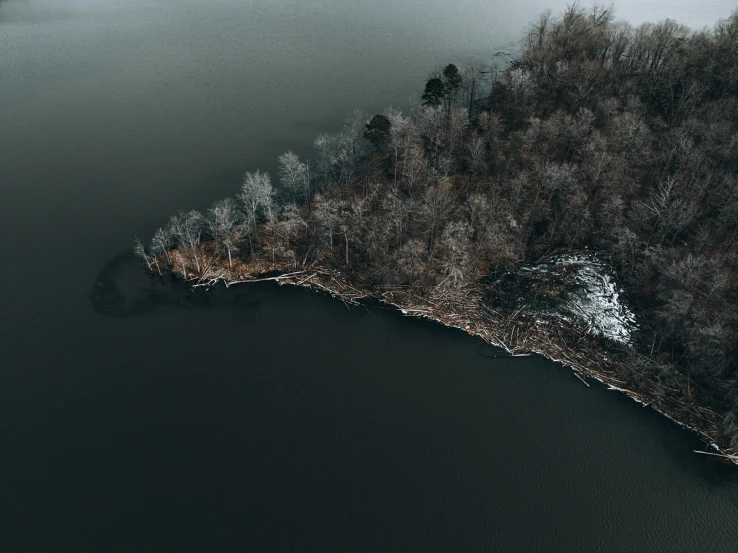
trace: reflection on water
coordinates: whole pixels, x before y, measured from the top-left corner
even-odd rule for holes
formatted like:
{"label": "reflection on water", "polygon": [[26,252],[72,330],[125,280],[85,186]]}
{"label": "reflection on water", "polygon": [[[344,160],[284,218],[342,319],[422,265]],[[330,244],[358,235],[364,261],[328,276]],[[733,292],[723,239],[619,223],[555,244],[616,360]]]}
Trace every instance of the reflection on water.
{"label": "reflection on water", "polygon": [[96,312],[107,317],[125,318],[152,313],[164,308],[191,309],[212,309],[225,305],[236,305],[245,309],[261,307],[261,302],[244,293],[239,293],[246,285],[228,291],[222,286],[194,289],[183,281],[169,274],[159,275],[144,270],[139,259],[129,252],[124,252],[114,257],[105,263],[97,277],[89,296],[91,304]]}

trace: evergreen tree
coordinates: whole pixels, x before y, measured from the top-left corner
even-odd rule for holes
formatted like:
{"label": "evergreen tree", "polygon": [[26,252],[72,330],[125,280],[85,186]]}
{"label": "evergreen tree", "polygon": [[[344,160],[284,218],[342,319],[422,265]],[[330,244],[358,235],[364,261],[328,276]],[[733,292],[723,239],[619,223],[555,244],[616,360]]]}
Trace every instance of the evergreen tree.
{"label": "evergreen tree", "polygon": [[434,77],[427,81],[423,95],[420,97],[424,100],[422,105],[429,106],[439,106],[445,97],[446,95],[446,87],[441,79]]}

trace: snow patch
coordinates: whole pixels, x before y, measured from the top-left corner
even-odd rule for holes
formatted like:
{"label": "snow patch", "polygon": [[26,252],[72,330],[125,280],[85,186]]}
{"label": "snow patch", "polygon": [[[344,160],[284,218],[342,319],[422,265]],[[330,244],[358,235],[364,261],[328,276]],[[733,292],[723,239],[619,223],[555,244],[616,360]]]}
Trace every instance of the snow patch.
{"label": "snow patch", "polygon": [[533,272],[546,273],[557,272],[557,269],[568,269],[574,280],[574,285],[558,307],[555,315],[562,320],[569,321],[576,320],[588,326],[588,331],[625,344],[631,344],[631,334],[637,328],[635,316],[621,298],[622,291],[617,285],[606,264],[591,254],[560,254],[552,257],[546,264],[530,268]]}

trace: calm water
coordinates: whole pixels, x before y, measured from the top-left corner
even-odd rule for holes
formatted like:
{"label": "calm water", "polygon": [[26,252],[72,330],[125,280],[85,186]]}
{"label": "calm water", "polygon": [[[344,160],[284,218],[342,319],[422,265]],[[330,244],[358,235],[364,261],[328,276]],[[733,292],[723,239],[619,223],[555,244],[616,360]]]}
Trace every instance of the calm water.
{"label": "calm water", "polygon": [[[498,351],[462,333],[386,311],[347,310],[342,304],[299,290],[262,285],[190,295],[182,286],[163,286],[124,256],[133,234],[146,238],[177,209],[205,208],[212,200],[234,192],[244,169],[272,169],[276,156],[289,148],[306,155],[317,132],[336,129],[350,109],[378,110],[386,104],[405,105],[434,67],[511,49],[527,24],[546,8],[561,9],[563,3],[462,0],[334,0],[222,1],[0,0],[0,233],[4,260],[0,312],[0,552],[364,551],[554,551],[733,552],[738,546],[738,471],[690,452],[702,444],[653,412],[602,388],[587,389],[559,366],[539,358],[500,359]],[[732,2],[632,2],[619,4],[619,15],[635,23],[671,17],[698,28],[730,14]]]}

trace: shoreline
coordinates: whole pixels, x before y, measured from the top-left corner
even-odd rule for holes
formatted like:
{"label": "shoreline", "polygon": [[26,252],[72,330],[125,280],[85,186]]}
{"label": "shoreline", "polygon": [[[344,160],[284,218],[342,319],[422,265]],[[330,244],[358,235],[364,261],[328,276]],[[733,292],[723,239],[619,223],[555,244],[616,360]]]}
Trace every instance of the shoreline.
{"label": "shoreline", "polygon": [[[650,407],[680,426],[697,434],[713,451],[692,451],[701,454],[715,456],[738,465],[738,453],[721,444],[719,425],[722,416],[706,407],[677,398],[658,394],[652,385],[649,390],[648,381],[634,382],[628,373],[629,366],[619,356],[617,351],[609,351],[598,343],[595,337],[553,320],[545,321],[539,315],[532,317],[522,309],[508,313],[488,307],[483,301],[481,287],[475,286],[453,291],[445,290],[421,297],[408,287],[362,288],[350,283],[342,271],[318,265],[298,268],[293,263],[276,261],[239,262],[235,271],[220,265],[217,256],[211,258],[200,277],[177,269],[187,267],[173,262],[168,272],[183,278],[195,289],[200,287],[209,288],[221,282],[227,287],[238,284],[273,281],[280,285],[299,286],[323,293],[341,301],[348,306],[365,306],[369,300],[398,310],[403,316],[424,318],[447,327],[459,329],[505,351],[510,356],[540,355],[569,368],[577,378],[589,387],[585,377],[597,380],[610,390],[622,393],[645,407]],[[175,250],[169,253],[179,258],[179,252]],[[569,346],[567,340],[577,346]]]}

